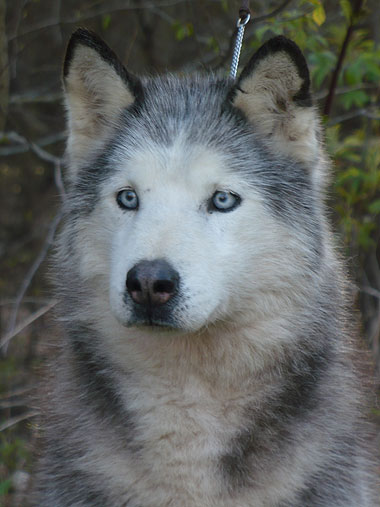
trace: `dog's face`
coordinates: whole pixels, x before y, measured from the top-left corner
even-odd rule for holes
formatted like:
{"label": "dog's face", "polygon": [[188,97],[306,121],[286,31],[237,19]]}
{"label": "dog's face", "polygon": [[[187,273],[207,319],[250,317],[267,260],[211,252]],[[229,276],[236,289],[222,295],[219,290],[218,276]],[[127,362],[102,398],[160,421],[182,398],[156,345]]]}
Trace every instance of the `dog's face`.
{"label": "dog's face", "polygon": [[[110,293],[111,309],[123,324],[154,324],[192,330],[239,310],[234,305],[248,289],[245,285],[260,277],[254,274],[259,268],[259,257],[265,255],[265,244],[273,246],[273,241],[263,241],[266,226],[270,221],[257,192],[237,173],[231,172],[221,153],[177,138],[170,147],[157,145],[143,146],[132,155],[124,153],[120,147],[116,158],[121,162],[113,176],[104,187],[99,208],[100,220],[108,222],[110,258]],[[252,217],[258,222],[247,230],[247,224],[251,225]],[[274,222],[269,228],[274,235]]]}
{"label": "dog's face", "polygon": [[[161,324],[188,329],[195,329],[225,313],[229,304],[233,285],[231,278],[239,275],[232,264],[237,261],[242,268],[244,254],[234,258],[235,245],[239,243],[238,231],[243,225],[249,203],[241,196],[248,193],[239,179],[228,171],[221,156],[201,146],[189,146],[187,142],[177,138],[170,147],[158,146],[143,147],[130,158],[126,158],[122,168],[116,172],[112,191],[114,220],[117,225],[113,238],[110,281],[111,306],[120,321],[126,324],[143,323]],[[132,207],[116,201],[129,194],[133,196]],[[134,281],[128,283],[128,275],[135,266],[138,272]],[[165,286],[165,280],[172,281],[172,285]],[[161,289],[157,281],[163,281]]]}
{"label": "dog's face", "polygon": [[[68,151],[71,166],[72,208],[76,216],[76,235],[82,237],[76,248],[80,278],[94,287],[103,287],[113,314],[124,326],[159,326],[186,331],[195,331],[217,321],[244,319],[248,314],[273,312],[273,303],[292,299],[292,294],[302,295],[303,278],[315,259],[319,245],[317,204],[313,200],[317,177],[307,167],[319,164],[314,115],[309,103],[307,70],[298,49],[289,41],[276,39],[255,55],[235,86],[227,81],[158,79],[143,84],[130,76],[107,47],[92,34],[80,30],[71,40],[65,65],[65,82],[68,104],[70,133]],[[279,66],[278,74],[269,75],[274,64]]]}

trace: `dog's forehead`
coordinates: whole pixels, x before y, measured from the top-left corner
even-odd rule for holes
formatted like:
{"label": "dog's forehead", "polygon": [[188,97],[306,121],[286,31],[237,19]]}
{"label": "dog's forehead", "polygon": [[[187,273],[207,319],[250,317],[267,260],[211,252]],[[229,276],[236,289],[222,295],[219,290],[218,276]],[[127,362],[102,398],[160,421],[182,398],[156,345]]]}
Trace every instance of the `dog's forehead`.
{"label": "dog's forehead", "polygon": [[230,84],[225,80],[216,80],[212,77],[194,76],[190,79],[179,79],[172,76],[168,76],[153,79],[145,83],[145,92],[143,100],[123,116],[114,154],[119,172],[141,180],[145,177],[152,179],[179,179],[188,185],[193,179],[199,182],[218,179],[232,172],[232,168],[237,165],[236,154],[246,152],[245,146],[248,141],[252,149],[252,138],[235,109],[229,107],[226,101]]}
{"label": "dog's forehead", "polygon": [[132,151],[128,150],[123,157],[123,150],[119,151],[118,176],[147,187],[154,185],[174,183],[191,188],[206,184],[216,183],[231,176],[229,169],[228,162],[218,150],[205,145],[189,143],[187,139],[179,135],[169,146],[146,142],[141,148]]}
{"label": "dog's forehead", "polygon": [[225,80],[211,81],[209,77],[194,76],[193,79],[179,79],[172,76],[154,78],[146,84],[143,98],[139,99],[133,107],[125,109],[119,128],[123,142],[127,144],[137,146],[154,143],[166,146],[172,145],[179,138],[185,138],[191,143],[196,144],[219,145],[224,146],[230,137],[245,131],[240,113],[233,107],[228,99],[229,85]]}

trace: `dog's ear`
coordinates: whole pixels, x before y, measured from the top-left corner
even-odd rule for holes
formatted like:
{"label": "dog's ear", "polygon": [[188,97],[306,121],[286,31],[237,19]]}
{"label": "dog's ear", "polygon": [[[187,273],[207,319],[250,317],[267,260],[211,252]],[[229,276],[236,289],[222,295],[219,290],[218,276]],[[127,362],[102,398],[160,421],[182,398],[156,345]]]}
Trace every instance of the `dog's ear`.
{"label": "dog's ear", "polygon": [[63,71],[64,88],[68,113],[68,124],[69,136],[67,149],[71,167],[75,172],[75,166],[80,165],[86,158],[91,150],[103,143],[123,109],[131,106],[142,93],[142,88],[138,79],[128,73],[112,50],[94,33],[84,29],[78,29],[71,37],[67,49]]}
{"label": "dog's ear", "polygon": [[256,52],[242,72],[235,87],[231,92],[232,104],[243,112],[272,151],[289,155],[303,161],[310,162],[316,159],[318,148],[317,136],[318,122],[312,103],[310,92],[310,81],[308,68],[304,56],[296,44],[282,35],[269,40]]}

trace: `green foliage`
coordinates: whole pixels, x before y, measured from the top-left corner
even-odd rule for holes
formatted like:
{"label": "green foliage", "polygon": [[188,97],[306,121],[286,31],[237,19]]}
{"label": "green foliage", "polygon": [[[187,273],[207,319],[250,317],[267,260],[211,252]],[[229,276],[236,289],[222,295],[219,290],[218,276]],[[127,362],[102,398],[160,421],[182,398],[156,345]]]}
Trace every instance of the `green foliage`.
{"label": "green foliage", "polygon": [[220,52],[220,47],[218,42],[216,38],[212,36],[208,38],[207,43],[210,48],[215,54],[219,54]]}
{"label": "green foliage", "polygon": [[228,0],[221,0],[221,4],[222,8],[225,12],[228,12],[229,7],[228,4]]}
{"label": "green foliage", "polygon": [[341,98],[340,101],[344,109],[348,110],[355,106],[360,108],[369,102],[369,97],[367,93],[363,90],[354,90],[346,92]]}
{"label": "green foliage", "polygon": [[8,471],[12,472],[16,470],[19,461],[27,458],[29,454],[26,449],[24,440],[17,438],[12,438],[14,436],[12,431],[8,431],[7,434],[0,434],[0,463],[8,469]]}
{"label": "green foliage", "polygon": [[102,17],[102,27],[103,31],[105,31],[109,28],[111,21],[111,15],[109,14],[107,14]]}
{"label": "green foliage", "polygon": [[[376,48],[374,42],[368,39],[368,34],[363,29],[355,33],[350,44],[350,49],[345,60],[343,71],[341,77],[340,84],[345,84],[355,86],[366,84],[378,84],[380,80],[380,48]],[[366,91],[362,91],[362,97],[359,101],[364,104],[370,102],[370,94]],[[342,105],[347,109],[350,108],[353,102],[341,101]],[[363,99],[366,95],[366,100]]]}
{"label": "green foliage", "polygon": [[15,432],[11,429],[0,434],[0,505],[2,505],[2,497],[6,497],[12,488],[12,483],[10,476],[19,469],[22,464],[30,460],[30,454],[27,448],[25,440],[15,436]]}
{"label": "green foliage", "polygon": [[0,497],[5,495],[9,492],[11,488],[12,482],[10,479],[6,479],[6,480],[0,482]]}
{"label": "green foliage", "polygon": [[327,129],[327,136],[328,148],[334,159],[336,170],[335,186],[336,196],[336,210],[339,216],[342,232],[347,245],[358,245],[354,248],[360,252],[376,246],[373,234],[378,226],[380,210],[380,144],[376,138],[366,138],[367,131],[364,127],[356,130],[347,137],[340,134],[341,127],[338,125]]}
{"label": "green foliage", "polygon": [[311,66],[311,76],[315,87],[319,88],[326,78],[330,75],[334,68],[336,64],[336,55],[332,51],[327,49],[324,49],[317,52],[311,54],[309,58],[309,62]]}
{"label": "green foliage", "polygon": [[[0,432],[0,506],[3,505],[2,498],[5,498],[11,490],[12,483],[10,478],[15,471],[27,468],[30,461],[30,454],[24,434],[20,431],[20,427],[15,426]],[[11,356],[0,360],[0,394],[3,394],[16,378],[20,371],[20,361],[15,357]],[[9,418],[9,414],[5,409],[0,418],[0,424],[4,423]]]}
{"label": "green foliage", "polygon": [[14,357],[9,357],[0,360],[0,393],[8,386],[11,380],[14,376],[17,371],[18,364]]}
{"label": "green foliage", "polygon": [[173,29],[175,34],[175,37],[177,41],[181,41],[186,38],[189,37],[193,36],[194,32],[194,28],[192,23],[188,22],[184,23],[177,21],[175,21],[172,26]]}

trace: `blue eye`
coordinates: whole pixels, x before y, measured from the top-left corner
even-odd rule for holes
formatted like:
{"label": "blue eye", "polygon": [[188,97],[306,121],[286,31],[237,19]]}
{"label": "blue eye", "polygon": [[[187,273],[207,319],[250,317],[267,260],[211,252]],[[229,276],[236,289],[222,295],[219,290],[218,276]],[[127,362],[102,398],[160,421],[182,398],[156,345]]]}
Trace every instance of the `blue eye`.
{"label": "blue eye", "polygon": [[117,202],[120,207],[120,208],[128,210],[134,210],[138,208],[139,201],[136,193],[133,189],[129,188],[127,188],[119,191],[116,198]]}
{"label": "blue eye", "polygon": [[209,210],[214,210],[222,212],[228,212],[234,209],[240,204],[241,200],[240,196],[234,193],[230,192],[220,191],[216,191],[213,195],[209,206]]}

